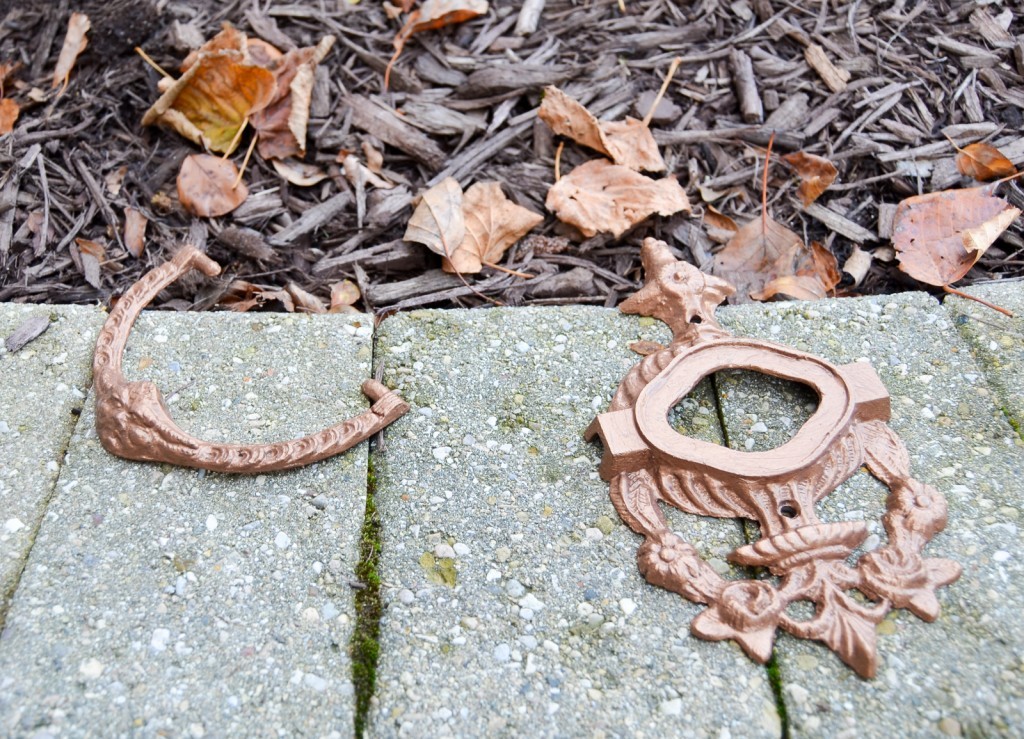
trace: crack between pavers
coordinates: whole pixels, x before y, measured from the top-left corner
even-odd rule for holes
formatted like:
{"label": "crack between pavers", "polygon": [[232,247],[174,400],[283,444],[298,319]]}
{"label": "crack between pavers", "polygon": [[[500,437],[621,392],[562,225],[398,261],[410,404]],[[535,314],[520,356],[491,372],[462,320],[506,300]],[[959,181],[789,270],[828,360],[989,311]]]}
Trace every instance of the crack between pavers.
{"label": "crack between pavers", "polygon": [[[766,675],[775,703],[776,710],[779,717],[782,739],[790,739],[790,729],[787,708],[785,701],[781,673],[777,658],[777,650],[773,647],[772,655],[765,667]],[[728,429],[718,383],[717,374],[711,374],[710,380],[716,413],[719,423],[724,446],[730,449],[734,448],[730,442]],[[756,538],[753,534],[753,526],[745,523],[744,519],[737,519],[737,525],[744,540],[747,544],[751,544]],[[749,578],[754,578],[760,568],[738,567]]]}
{"label": "crack between pavers", "polygon": [[60,447],[57,456],[59,467],[53,479],[53,483],[43,499],[41,509],[28,538],[28,545],[20,561],[19,566],[10,585],[0,596],[0,636],[5,629],[7,617],[24,574],[50,504],[54,497],[65,467],[65,460],[84,408],[92,391],[92,380],[90,375],[88,391],[80,407],[72,408],[70,412],[74,419]]}
{"label": "crack between pavers", "polygon": [[[357,739],[362,739],[366,732],[370,706],[375,691],[380,629],[383,606],[380,594],[380,579],[378,570],[382,545],[380,534],[381,524],[376,507],[376,495],[377,487],[374,448],[367,448],[366,504],[359,542],[359,559],[354,573],[360,585],[354,595],[356,618],[350,642],[350,660],[355,702],[354,721],[354,734]],[[377,368],[377,335],[375,329],[371,342],[371,367],[377,380],[381,380],[382,368]],[[368,442],[369,446],[383,448],[383,430],[376,437]]]}

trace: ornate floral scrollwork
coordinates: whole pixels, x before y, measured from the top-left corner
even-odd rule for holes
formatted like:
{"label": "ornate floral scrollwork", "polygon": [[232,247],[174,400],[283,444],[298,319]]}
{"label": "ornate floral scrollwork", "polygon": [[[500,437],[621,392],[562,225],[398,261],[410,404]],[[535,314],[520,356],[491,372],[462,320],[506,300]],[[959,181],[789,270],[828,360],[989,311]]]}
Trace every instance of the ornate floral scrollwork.
{"label": "ornate floral scrollwork", "polygon": [[[834,366],[814,356],[769,343],[731,337],[714,319],[714,308],[732,292],[731,286],[673,258],[664,243],[647,238],[641,251],[647,280],[643,288],[621,306],[624,311],[657,317],[669,324],[675,337],[668,347],[646,358],[622,380],[608,412],[595,418],[586,437],[599,437],[606,448],[600,472],[610,483],[611,498],[622,519],[645,539],[638,552],[639,570],[649,582],[709,606],[691,622],[691,632],[707,640],[734,639],[750,657],[762,663],[769,660],[776,630],[823,642],[864,678],[877,673],[876,626],[891,608],[905,608],[926,621],[934,621],[940,610],[935,591],[959,578],[961,566],[951,560],[922,557],[924,547],[946,524],[946,502],[938,490],[911,478],[908,451],[887,424],[890,398],[868,364]],[[667,425],[667,411],[706,374],[725,368],[748,368],[810,384],[819,395],[819,409],[793,440],[770,452],[743,453],[679,436]],[[698,515],[751,518],[759,523],[763,537],[729,554],[736,564],[765,568],[778,579],[725,580],[704,561],[694,547],[670,531],[659,504],[665,503]],[[863,466],[890,488],[883,523],[889,540],[885,547],[861,556],[852,568],[845,561],[869,535],[865,522],[821,522],[813,506]],[[796,620],[786,610],[797,601],[813,602],[815,611],[809,620]],[[875,603],[850,594],[856,590]]]}

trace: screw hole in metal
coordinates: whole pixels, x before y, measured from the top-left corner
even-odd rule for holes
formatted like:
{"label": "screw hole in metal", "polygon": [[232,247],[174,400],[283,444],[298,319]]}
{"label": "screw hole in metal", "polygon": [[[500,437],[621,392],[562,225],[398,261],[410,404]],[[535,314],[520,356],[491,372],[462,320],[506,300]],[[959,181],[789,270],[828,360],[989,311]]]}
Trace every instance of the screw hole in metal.
{"label": "screw hole in metal", "polygon": [[798,514],[798,509],[792,501],[785,501],[779,505],[779,512],[783,517],[790,518],[795,518]]}

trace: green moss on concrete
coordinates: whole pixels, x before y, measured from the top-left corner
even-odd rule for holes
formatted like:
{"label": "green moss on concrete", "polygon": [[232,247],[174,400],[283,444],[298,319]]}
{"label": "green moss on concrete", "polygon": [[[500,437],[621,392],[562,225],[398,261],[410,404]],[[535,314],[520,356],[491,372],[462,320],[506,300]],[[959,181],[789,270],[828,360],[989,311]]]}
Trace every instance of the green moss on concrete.
{"label": "green moss on concrete", "polygon": [[355,594],[356,622],[350,645],[352,676],[355,691],[356,709],[354,721],[356,737],[362,737],[365,731],[370,702],[376,686],[376,672],[379,653],[379,638],[382,609],[380,594],[380,578],[378,569],[381,549],[380,522],[376,507],[376,478],[372,455],[368,460],[366,509],[360,540],[360,556],[355,575],[362,586]]}

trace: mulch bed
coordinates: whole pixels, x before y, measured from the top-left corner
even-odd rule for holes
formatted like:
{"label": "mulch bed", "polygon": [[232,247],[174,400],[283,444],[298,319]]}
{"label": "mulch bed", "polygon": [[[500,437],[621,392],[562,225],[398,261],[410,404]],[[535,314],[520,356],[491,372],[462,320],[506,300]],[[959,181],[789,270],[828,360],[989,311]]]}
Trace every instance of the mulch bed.
{"label": "mulch bed", "polygon": [[[234,278],[277,289],[292,283],[327,300],[331,285],[347,277],[358,282],[366,309],[380,312],[424,306],[467,307],[497,301],[508,305],[570,303],[614,305],[639,284],[639,245],[646,235],[662,238],[699,266],[719,248],[702,222],[707,203],[741,222],[758,215],[765,147],[773,130],[775,153],[802,150],[828,157],[839,169],[839,179],[813,207],[801,208],[792,171],[773,158],[768,185],[769,207],[776,220],[832,250],[842,264],[854,245],[886,256],[895,204],[909,195],[973,184],[957,172],[951,143],[993,142],[1019,166],[1024,160],[1024,28],[1018,11],[1004,28],[1013,3],[868,1],[796,3],[777,0],[706,0],[690,3],[633,0],[547,1],[534,32],[516,33],[522,3],[494,1],[488,14],[463,24],[413,36],[391,74],[391,90],[383,91],[383,75],[397,28],[378,0],[278,3],[134,2],[0,2],[0,61],[20,61],[22,88],[12,93],[23,109],[14,132],[0,140],[0,301],[107,303],[187,239],[225,265],[221,279],[190,278],[166,291],[156,305],[176,309],[214,309]],[[225,20],[276,45],[311,46],[327,33],[339,40],[316,74],[307,160],[326,168],[330,178],[312,188],[295,187],[255,156],[245,175],[252,195],[234,214],[216,219],[191,218],[178,203],[175,181],[180,162],[197,149],[172,131],[140,126],[142,114],[156,98],[158,75],[132,51],[137,44],[166,69],[176,69],[191,45],[214,35]],[[535,116],[544,85],[556,84],[604,120],[644,115],[673,58],[682,60],[652,127],[670,169],[685,187],[694,207],[691,217],[653,218],[618,239],[600,236],[584,240],[545,211],[544,198],[554,179],[555,138]],[[509,252],[504,265],[537,276],[531,280],[488,269],[463,281],[440,270],[440,257],[401,239],[417,193],[451,175],[465,187],[477,180],[499,180],[513,200],[546,216],[544,223]],[[1020,218],[980,261],[965,282],[1024,275],[1024,226]],[[400,186],[391,191],[352,188],[336,160],[340,150],[360,153],[365,141],[384,152],[384,172]],[[79,59],[63,95],[50,90],[50,79],[72,10],[87,12],[92,22],[89,46]],[[876,260],[861,285],[841,284],[840,294],[874,294],[922,288],[888,261]],[[149,218],[145,252],[136,259],[122,245],[125,207],[137,208]],[[89,282],[76,243],[78,237],[106,244],[106,261]],[[744,80],[763,108],[763,122],[738,94],[746,57],[751,64]],[[560,157],[562,173],[594,156],[569,143]],[[1024,191],[1008,182],[1001,194],[1024,208]],[[108,175],[125,169],[117,194],[106,184]]]}

